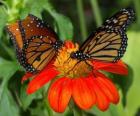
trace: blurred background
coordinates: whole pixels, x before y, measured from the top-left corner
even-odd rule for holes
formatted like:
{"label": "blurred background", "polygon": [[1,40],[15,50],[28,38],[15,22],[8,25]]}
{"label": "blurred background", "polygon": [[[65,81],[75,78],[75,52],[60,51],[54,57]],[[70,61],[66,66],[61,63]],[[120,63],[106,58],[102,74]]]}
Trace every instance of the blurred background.
{"label": "blurred background", "polygon": [[114,80],[119,90],[121,97],[120,101],[118,105],[111,105],[109,109],[105,112],[101,112],[95,107],[87,111],[83,111],[85,116],[140,116],[140,51],[139,53],[140,47],[140,0],[0,0],[0,116],[74,116],[74,114],[70,112],[69,107],[63,114],[59,114],[52,111],[49,106],[46,97],[46,91],[48,87],[48,84],[40,90],[34,94],[30,95],[26,95],[26,90],[27,82],[21,85],[21,77],[25,74],[24,70],[17,61],[13,45],[5,29],[6,24],[14,22],[17,20],[25,18],[29,13],[33,14],[38,17],[42,18],[45,22],[49,23],[58,34],[61,40],[72,40],[76,42],[81,43],[87,38],[90,33],[94,31],[97,27],[101,26],[102,22],[113,14],[118,11],[122,8],[130,7],[134,9],[136,13],[136,19],[128,29],[127,33],[128,37],[128,46],[127,51],[122,60],[128,65],[129,69],[129,76],[110,75]]}

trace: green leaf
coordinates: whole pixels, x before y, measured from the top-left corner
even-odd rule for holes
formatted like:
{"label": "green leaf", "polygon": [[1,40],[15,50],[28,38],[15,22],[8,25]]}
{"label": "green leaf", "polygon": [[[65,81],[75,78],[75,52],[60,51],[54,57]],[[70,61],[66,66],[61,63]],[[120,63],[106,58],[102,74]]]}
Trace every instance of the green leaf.
{"label": "green leaf", "polygon": [[[9,46],[5,44],[7,42],[1,41],[0,46],[0,57],[7,59],[14,60],[16,60],[16,56],[14,50],[9,47]],[[5,39],[4,37],[3,39]]]}
{"label": "green leaf", "polygon": [[3,33],[3,28],[5,27],[7,20],[7,12],[6,14],[5,10],[3,6],[0,6],[0,41]]}
{"label": "green leaf", "polygon": [[19,109],[12,96],[6,87],[4,90],[4,92],[1,98],[0,105],[0,116],[12,116],[10,115],[15,116],[19,116]]}
{"label": "green leaf", "polygon": [[22,85],[21,87],[20,94],[20,98],[22,105],[23,109],[26,110],[32,102],[34,100],[41,99],[43,97],[40,91],[40,90],[34,93],[35,94],[27,95],[26,90],[27,85]]}
{"label": "green leaf", "polygon": [[36,103],[36,107],[32,108],[30,108],[31,114],[33,116],[55,116],[53,115],[49,115],[46,108],[45,107],[45,102],[44,104],[42,100],[41,100]]}
{"label": "green leaf", "polygon": [[19,69],[19,66],[17,62],[4,60],[5,59],[0,58],[0,77],[3,78],[3,79],[8,81],[11,76]]}
{"label": "green leaf", "polygon": [[[99,110],[97,107],[93,107],[91,110],[87,111],[87,112],[96,116],[119,116],[118,113],[118,112],[115,105],[110,104],[110,106],[108,110],[104,111],[104,112]],[[92,115],[91,114],[91,116],[92,116]]]}
{"label": "green leaf", "polygon": [[58,27],[58,32],[60,35],[60,39],[63,40],[72,40],[73,38],[73,28],[72,24],[69,19],[69,18],[66,17],[60,14],[56,13],[52,13],[52,15],[54,18],[56,22],[56,26]]}
{"label": "green leaf", "polygon": [[0,79],[2,79],[2,82],[0,86],[1,90],[0,88],[0,100],[1,102],[1,97],[6,86],[7,86],[7,82],[9,81],[10,77],[12,77],[19,68],[19,65],[18,67],[17,63],[11,61],[11,62],[0,58]]}
{"label": "green leaf", "polygon": [[122,91],[123,96],[122,97],[122,103],[124,107],[125,107],[127,103],[126,104],[127,100],[126,97],[127,99],[127,92],[130,92],[127,90],[129,90],[133,82],[133,78],[134,76],[132,68],[129,66],[128,67],[128,75],[126,76],[121,75],[117,75],[113,74],[115,75],[112,74],[114,82],[116,82],[118,84]]}
{"label": "green leaf", "polygon": [[22,8],[20,17],[24,19],[30,12],[31,14],[36,15],[36,16],[41,18],[41,12],[43,11],[44,7],[40,7],[47,3],[46,0],[42,0],[41,2],[39,1],[34,2],[34,0],[31,0],[27,2],[24,8]]}
{"label": "green leaf", "polygon": [[124,60],[133,70],[134,75],[129,77],[133,79],[132,84],[132,85],[127,93],[126,99],[127,101],[127,105],[126,103],[125,110],[122,105],[123,104],[119,104],[118,107],[119,115],[123,115],[124,116],[124,115],[133,116],[135,115],[137,111],[140,106],[140,101],[139,97],[140,97],[139,91],[140,85],[140,62],[139,64],[140,55],[139,51],[140,41],[139,36],[140,38],[140,32],[128,32],[128,46],[127,51],[125,55]]}
{"label": "green leaf", "polygon": [[54,8],[49,4],[45,4],[48,6],[45,6],[45,9],[49,12],[56,22],[56,25],[58,29],[57,31],[59,32],[60,36],[61,39],[64,40],[72,40],[73,36],[73,28],[72,24],[69,19],[69,18],[66,17],[56,12]]}

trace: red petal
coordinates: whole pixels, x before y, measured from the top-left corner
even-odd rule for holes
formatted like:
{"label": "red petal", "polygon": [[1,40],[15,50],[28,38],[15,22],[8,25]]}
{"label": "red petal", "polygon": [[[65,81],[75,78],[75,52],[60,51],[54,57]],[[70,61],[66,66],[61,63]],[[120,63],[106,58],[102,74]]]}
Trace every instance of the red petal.
{"label": "red petal", "polygon": [[36,91],[43,86],[50,80],[52,79],[60,73],[56,70],[55,69],[54,67],[50,67],[48,68],[46,67],[45,69],[38,74],[36,76],[29,84],[27,88],[27,94],[30,94]]}
{"label": "red petal", "polygon": [[[104,92],[105,92],[107,96],[107,97],[111,98],[111,101],[115,104],[117,104],[119,101],[119,94],[115,86],[111,81],[112,80],[110,80],[106,78],[100,77],[99,76],[98,81],[100,81],[101,84],[102,82],[102,86],[103,84],[105,88],[106,86],[106,90],[104,88]],[[109,90],[111,95],[107,94],[107,92],[106,92],[107,88]],[[112,97],[113,97],[113,98],[112,99]]]}
{"label": "red petal", "polygon": [[28,79],[34,76],[33,74],[27,72],[23,77],[22,76],[21,83],[22,83]]}
{"label": "red petal", "polygon": [[66,108],[66,107],[68,104],[70,100],[71,96],[71,79],[65,78],[61,78],[59,79],[52,84],[49,90],[48,94],[48,98],[50,105],[54,110],[54,111],[59,112],[64,112]]}
{"label": "red petal", "polygon": [[115,63],[110,63],[98,61],[93,61],[93,66],[94,66],[96,70],[104,70],[108,72],[119,74],[126,75],[128,74],[128,70],[126,65],[121,61],[119,61]]}
{"label": "red petal", "polygon": [[92,106],[95,102],[95,96],[93,96],[93,94],[91,90],[88,85],[87,81],[83,80],[85,79],[79,78],[75,78],[77,79],[73,79],[73,85],[72,96],[77,105],[82,109],[85,109],[83,110],[91,108]]}
{"label": "red petal", "polygon": [[93,85],[91,84],[94,84],[90,82],[90,80],[91,82],[90,77],[86,78],[84,78],[84,82],[85,80],[88,87],[89,88],[92,95],[93,101],[93,105],[96,104],[96,95],[94,91],[96,90],[93,89]]}
{"label": "red petal", "polygon": [[99,85],[101,89],[102,87],[102,90],[109,99],[110,101],[116,104],[117,102],[118,104],[119,99],[119,95],[117,90],[115,86],[110,79],[103,74],[97,71],[95,72],[94,70],[94,74],[97,76],[96,80],[98,81],[98,85]]}
{"label": "red petal", "polygon": [[107,110],[109,106],[109,100],[108,99],[98,84],[97,80],[98,76],[97,78],[93,77],[91,77],[90,80],[91,84],[92,83],[94,91],[96,95],[96,103],[98,108],[103,111]]}
{"label": "red petal", "polygon": [[[22,83],[28,79],[32,77],[38,76],[36,75],[38,74],[33,74],[29,72],[26,72],[28,73],[24,73],[26,74],[22,77],[21,82]],[[52,68],[53,67],[54,59],[52,59],[49,63],[41,72],[45,71],[49,68]]]}

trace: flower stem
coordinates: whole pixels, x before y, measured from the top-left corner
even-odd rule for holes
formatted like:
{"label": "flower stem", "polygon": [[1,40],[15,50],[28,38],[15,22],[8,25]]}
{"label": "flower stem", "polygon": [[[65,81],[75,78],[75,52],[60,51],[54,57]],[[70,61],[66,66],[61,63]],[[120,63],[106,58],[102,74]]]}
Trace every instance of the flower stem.
{"label": "flower stem", "polygon": [[82,0],[77,0],[77,8],[79,17],[80,25],[80,29],[82,36],[82,38],[86,38],[87,36],[87,32],[85,20],[84,16],[85,18],[84,13],[83,7]]}
{"label": "flower stem", "polygon": [[83,112],[80,108],[76,106],[74,102],[71,100],[69,104],[69,108],[71,112],[72,111],[74,116],[84,116]]}
{"label": "flower stem", "polygon": [[98,2],[97,0],[90,0],[91,2],[91,4],[94,16],[95,16],[96,25],[97,27],[101,26],[102,22],[101,14],[100,11],[99,7]]}
{"label": "flower stem", "polygon": [[45,106],[47,110],[48,114],[48,116],[54,116],[53,112],[51,108],[49,106],[48,100],[44,100],[45,102]]}
{"label": "flower stem", "polygon": [[82,110],[77,107],[76,106],[73,110],[73,112],[74,116],[83,116],[83,114]]}

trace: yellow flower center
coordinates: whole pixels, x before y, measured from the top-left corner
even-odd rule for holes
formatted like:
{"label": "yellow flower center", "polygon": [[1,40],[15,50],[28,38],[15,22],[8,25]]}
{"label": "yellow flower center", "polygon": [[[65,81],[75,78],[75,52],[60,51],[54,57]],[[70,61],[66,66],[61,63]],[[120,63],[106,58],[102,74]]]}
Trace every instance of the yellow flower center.
{"label": "yellow flower center", "polygon": [[77,59],[71,58],[70,55],[71,53],[76,51],[80,49],[79,48],[78,44],[75,44],[75,46],[72,42],[68,42],[65,44],[68,44],[64,46],[60,49],[56,59],[54,63],[54,65],[60,73],[61,76],[72,77],[84,77],[88,75],[92,70],[92,66],[90,64],[92,63],[89,61],[80,61]]}

